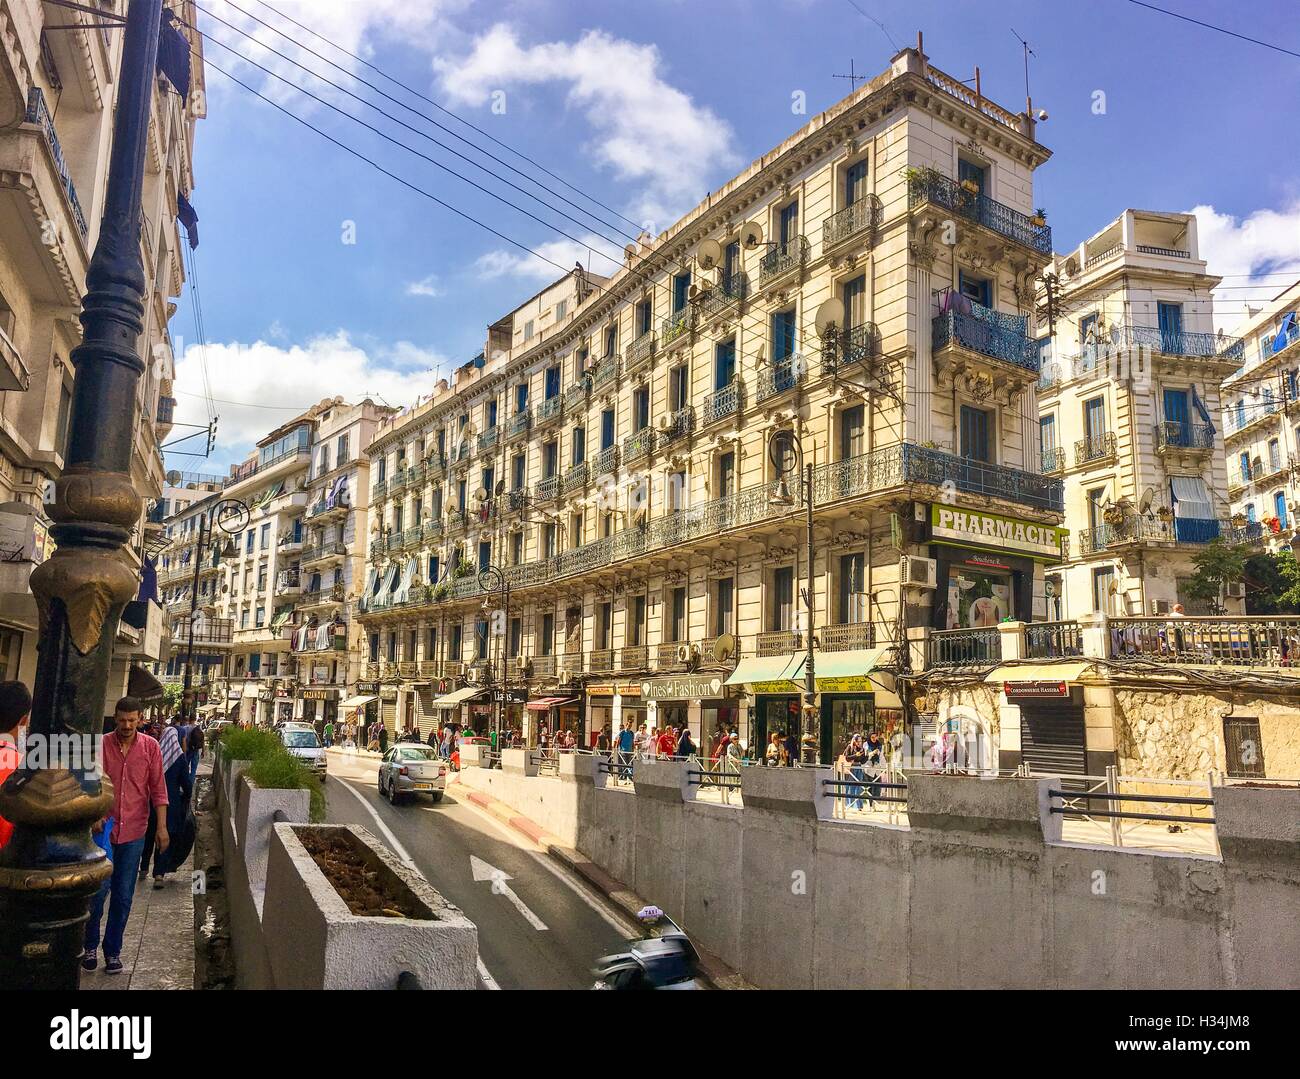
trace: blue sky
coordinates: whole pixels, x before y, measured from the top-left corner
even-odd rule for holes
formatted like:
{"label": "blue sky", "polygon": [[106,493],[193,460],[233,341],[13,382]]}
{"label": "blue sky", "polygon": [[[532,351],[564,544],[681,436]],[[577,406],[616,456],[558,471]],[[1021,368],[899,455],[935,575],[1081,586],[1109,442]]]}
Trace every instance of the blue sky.
{"label": "blue sky", "polygon": [[[659,229],[807,120],[791,112],[792,93],[804,91],[810,116],[847,93],[846,71],[875,74],[922,29],[931,63],[962,79],[979,66],[984,95],[1018,112],[1026,93],[1019,31],[1036,51],[1029,70],[1034,104],[1051,115],[1038,134],[1055,155],[1036,175],[1036,202],[1048,210],[1057,250],[1068,250],[1127,207],[1200,212],[1202,252],[1225,280],[1221,321],[1281,287],[1283,277],[1247,276],[1300,270],[1300,123],[1300,59],[1194,26],[1123,0],[1060,3],[1055,0],[644,0],[636,5],[548,0],[490,5],[462,0],[270,0],[273,7],[309,25],[530,157],[619,213]],[[206,423],[209,391],[220,419],[217,450],[209,461],[171,455],[171,467],[221,473],[263,433],[325,395],[373,393],[404,406],[481,348],[487,323],[536,291],[553,270],[386,176],[235,85],[208,67],[208,117],[197,126],[195,203],[202,242],[196,254],[207,348],[198,350],[188,288],[171,326],[182,355],[178,371],[179,419]],[[383,167],[568,267],[577,245],[208,43],[207,58]],[[580,239],[598,231],[622,245],[635,228],[610,210],[591,207],[606,223],[592,222],[544,192],[537,192],[590,226],[582,230],[201,14],[200,28],[427,154],[485,183]],[[1293,0],[1160,0],[1159,5],[1300,52]],[[323,73],[410,124],[473,156],[461,143],[305,53],[221,0],[199,0],[201,7]],[[258,0],[233,2],[524,170],[536,169],[286,22]],[[581,197],[544,175],[545,184],[577,202]]]}

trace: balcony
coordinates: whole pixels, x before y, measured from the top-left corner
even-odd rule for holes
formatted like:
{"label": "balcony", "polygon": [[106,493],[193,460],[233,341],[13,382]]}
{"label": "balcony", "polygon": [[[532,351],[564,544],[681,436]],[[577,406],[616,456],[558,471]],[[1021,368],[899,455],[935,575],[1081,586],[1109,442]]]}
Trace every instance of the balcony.
{"label": "balcony", "polygon": [[1128,662],[1248,668],[1294,668],[1296,643],[1300,636],[1300,616],[1258,616],[1248,617],[1218,617],[1142,618],[1109,618],[1107,624],[1111,661],[1118,663]]}
{"label": "balcony", "polygon": [[1065,452],[1063,448],[1049,447],[1041,450],[1041,473],[1046,474],[1051,474],[1063,472],[1065,467]]}
{"label": "balcony", "polygon": [[564,474],[562,484],[562,492],[566,495],[582,490],[586,486],[588,479],[588,465],[584,462],[572,465]]}
{"label": "balcony", "polygon": [[561,479],[558,474],[541,479],[535,486],[534,493],[535,500],[541,502],[552,502],[559,496]]}
{"label": "balcony", "polygon": [[728,417],[737,415],[743,406],[743,384],[738,377],[728,385],[707,396],[703,408],[703,425],[707,427]]}
{"label": "balcony", "polygon": [[1037,347],[1026,335],[1027,320],[1024,316],[1001,314],[976,303],[969,303],[970,314],[955,308],[962,302],[949,292],[951,308],[932,320],[932,347],[936,357],[946,349],[957,348],[999,361],[1038,376],[1039,353]]}
{"label": "balcony", "polygon": [[499,496],[501,513],[516,514],[524,512],[529,504],[529,499],[527,491],[522,489],[517,489],[506,492]]}
{"label": "balcony", "polygon": [[758,657],[765,657],[787,655],[804,646],[803,637],[791,630],[775,630],[757,634],[756,638],[755,653]]}
{"label": "balcony", "polygon": [[1270,397],[1266,397],[1263,401],[1228,413],[1225,434],[1234,435],[1250,427],[1259,421],[1278,414],[1282,409],[1280,405]]}
{"label": "balcony", "polygon": [[589,394],[589,383],[584,380],[566,389],[563,394],[564,408],[566,413],[580,412],[585,410]]}
{"label": "balcony", "polygon": [[955,181],[932,170],[917,170],[922,174],[909,179],[909,209],[929,205],[970,221],[1002,237],[1049,258],[1052,253],[1052,230],[1045,224],[1036,224],[1033,218],[982,194],[968,190]]}
{"label": "balcony", "polygon": [[1100,524],[1091,528],[1079,530],[1077,541],[1078,555],[1084,557],[1105,551],[1109,545],[1115,541],[1116,536],[1115,531],[1110,525]]}
{"label": "balcony", "polygon": [[930,667],[976,667],[994,664],[1001,660],[1001,648],[1000,631],[996,628],[937,631],[932,634],[930,641]]}
{"label": "balcony", "polygon": [[818,646],[822,651],[829,652],[872,648],[876,646],[876,638],[875,625],[870,622],[853,622],[819,627],[816,634]]}
{"label": "balcony", "polygon": [[1155,429],[1156,445],[1157,451],[1163,454],[1169,452],[1180,454],[1205,454],[1211,452],[1215,445],[1215,429],[1207,425],[1173,421],[1157,423]]}
{"label": "balcony", "polygon": [[656,341],[654,331],[648,330],[630,344],[625,353],[623,374],[628,375],[649,363],[654,354]]}
{"label": "balcony", "polygon": [[1245,346],[1243,339],[1220,334],[1168,330],[1124,324],[1115,324],[1109,327],[1107,335],[1109,343],[1113,348],[1130,347],[1142,347],[1163,355],[1184,358],[1215,358],[1239,366],[1244,362]]}
{"label": "balcony", "polygon": [[35,85],[29,88],[25,122],[38,125],[42,129],[46,143],[54,160],[56,170],[74,220],[83,241],[88,241],[88,226],[64,157],[53,120],[48,110],[42,90]]}
{"label": "balcony", "polygon": [[642,645],[625,646],[620,650],[619,661],[619,671],[629,671],[645,669],[648,667],[649,653],[648,646]]}
{"label": "balcony", "polygon": [[304,550],[300,560],[302,565],[327,562],[345,557],[347,553],[346,545],[341,541],[332,541],[313,546]]}
{"label": "balcony", "polygon": [[672,443],[691,434],[694,424],[694,412],[693,407],[689,405],[668,415],[666,424],[661,423],[657,440],[658,446],[661,450]]}
{"label": "balcony", "polygon": [[593,389],[598,389],[615,381],[620,375],[620,358],[616,353],[605,357],[599,361],[591,371],[591,376]]}
{"label": "balcony", "polygon": [[773,245],[760,261],[760,288],[765,288],[793,273],[801,270],[808,260],[809,252],[809,244],[805,236],[799,235]]}
{"label": "balcony", "polygon": [[758,403],[762,402],[794,388],[802,382],[806,369],[806,365],[801,357],[790,356],[773,362],[760,368],[758,373],[756,399]]}
{"label": "balcony", "polygon": [[445,527],[447,531],[463,529],[467,521],[467,515],[465,510],[460,508],[454,508],[447,511],[445,519],[446,522]]}
{"label": "balcony", "polygon": [[1077,621],[1068,620],[1042,623],[1027,623],[1024,628],[1024,657],[1039,659],[1083,656],[1082,629]]}
{"label": "balcony", "polygon": [[408,485],[411,479],[411,470],[405,467],[398,467],[394,472],[390,478],[388,488],[390,494],[395,494],[405,489]]}
{"label": "balcony", "polygon": [[440,450],[435,450],[426,457],[423,463],[425,479],[434,479],[441,475],[446,470],[447,462],[445,454]]}
{"label": "balcony", "polygon": [[611,445],[597,453],[592,459],[592,474],[596,476],[613,475],[619,464],[619,449],[617,445]]}
{"label": "balcony", "polygon": [[875,194],[866,194],[850,205],[823,220],[822,231],[822,248],[824,252],[850,240],[860,237],[871,243],[881,222],[883,207],[880,199]]}
{"label": "balcony", "polygon": [[864,323],[858,326],[822,338],[822,373],[832,375],[853,365],[864,363],[879,353],[879,332],[875,323]]}
{"label": "balcony", "polygon": [[342,603],[346,597],[345,590],[342,584],[337,582],[329,585],[303,591],[300,601],[299,606],[303,608],[337,603]]}
{"label": "balcony", "polygon": [[613,537],[609,536],[565,551],[556,557],[553,569],[553,576],[560,577],[585,572],[605,566],[610,562],[613,550]]}
{"label": "balcony", "polygon": [[477,451],[480,456],[495,451],[499,441],[500,429],[498,425],[494,425],[477,436]]}
{"label": "balcony", "polygon": [[722,318],[733,310],[738,313],[749,292],[749,279],[745,273],[737,270],[729,274],[723,273],[720,277],[718,284],[707,289],[700,303],[700,310],[705,319]]}
{"label": "balcony", "polygon": [[625,466],[649,457],[654,450],[656,441],[654,428],[647,427],[626,437],[623,444],[622,457]]}
{"label": "balcony", "polygon": [[174,422],[174,415],[177,402],[176,398],[169,396],[160,396],[157,401],[156,422],[158,426],[170,429]]}
{"label": "balcony", "polygon": [[471,457],[473,452],[469,438],[465,437],[460,442],[452,451],[449,458],[450,464],[454,465],[468,461]]}
{"label": "balcony", "polygon": [[540,427],[562,416],[564,405],[562,395],[558,394],[545,400],[536,407],[534,425]]}
{"label": "balcony", "polygon": [[444,530],[443,522],[440,516],[434,516],[425,520],[421,526],[421,542],[427,544],[438,542],[442,537]]}
{"label": "balcony", "polygon": [[388,489],[387,481],[382,479],[377,481],[372,485],[371,492],[371,501],[374,502],[384,499],[387,495]]}
{"label": "balcony", "polygon": [[661,326],[660,343],[666,348],[676,341],[689,335],[695,329],[696,309],[689,305],[685,308],[677,311],[664,319]]}
{"label": "balcony", "polygon": [[589,653],[587,667],[589,673],[612,673],[615,669],[615,654],[612,648],[594,650]]}
{"label": "balcony", "polygon": [[1075,442],[1075,465],[1080,466],[1096,462],[1110,460],[1115,457],[1117,442],[1115,432],[1106,432],[1086,437]]}
{"label": "balcony", "polygon": [[528,432],[532,424],[532,411],[530,407],[516,413],[508,420],[507,433],[508,439],[513,439]]}
{"label": "balcony", "polygon": [[1227,519],[1179,517],[1173,514],[1168,506],[1161,506],[1146,514],[1129,514],[1109,529],[1108,546],[1149,543],[1201,546],[1220,539],[1233,544],[1257,543],[1263,536],[1262,524],[1251,522],[1237,528]]}

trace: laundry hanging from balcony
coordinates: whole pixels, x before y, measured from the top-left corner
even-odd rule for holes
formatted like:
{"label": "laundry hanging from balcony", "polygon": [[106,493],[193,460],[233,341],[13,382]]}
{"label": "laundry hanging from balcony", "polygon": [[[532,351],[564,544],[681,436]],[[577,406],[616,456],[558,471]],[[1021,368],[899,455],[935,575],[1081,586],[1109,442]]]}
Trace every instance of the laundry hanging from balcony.
{"label": "laundry hanging from balcony", "polygon": [[183,192],[178,192],[177,196],[178,202],[178,211],[177,216],[180,223],[186,230],[188,240],[191,250],[196,249],[199,241],[198,234],[198,218],[195,210]]}
{"label": "laundry hanging from balcony", "polygon": [[1217,431],[1210,413],[1198,395],[1195,386],[1191,386],[1191,397],[1193,406],[1207,428],[1210,438],[1213,439]]}
{"label": "laundry hanging from balcony", "polygon": [[157,50],[157,68],[168,80],[181,96],[183,102],[187,102],[191,81],[190,45],[184,35],[174,23],[175,17],[171,11],[163,10]]}

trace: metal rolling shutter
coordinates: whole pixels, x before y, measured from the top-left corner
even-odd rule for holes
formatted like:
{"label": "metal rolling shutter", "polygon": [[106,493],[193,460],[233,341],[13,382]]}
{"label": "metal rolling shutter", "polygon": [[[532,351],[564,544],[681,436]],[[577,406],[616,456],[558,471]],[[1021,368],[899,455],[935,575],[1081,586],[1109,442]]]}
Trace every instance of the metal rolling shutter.
{"label": "metal rolling shutter", "polygon": [[384,728],[385,726],[391,735],[395,735],[397,731],[397,725],[396,721],[397,711],[397,703],[396,698],[383,698],[381,701],[381,717]]}
{"label": "metal rolling shutter", "polygon": [[1033,773],[1061,775],[1086,775],[1085,728],[1082,706],[1068,703],[1036,701],[1021,704],[1021,758]]}

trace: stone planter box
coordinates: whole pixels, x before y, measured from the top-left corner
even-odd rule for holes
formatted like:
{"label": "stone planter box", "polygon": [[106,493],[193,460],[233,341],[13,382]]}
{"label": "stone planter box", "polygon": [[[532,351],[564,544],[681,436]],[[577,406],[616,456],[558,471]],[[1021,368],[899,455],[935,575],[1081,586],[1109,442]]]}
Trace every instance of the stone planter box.
{"label": "stone planter box", "polygon": [[[415,872],[399,861],[366,829],[352,826],[277,823],[272,828],[267,873],[263,929],[274,987],[281,989],[394,989],[402,971],[416,975],[424,989],[478,989],[476,927]],[[345,836],[389,885],[401,890],[425,918],[357,916],[352,912],[300,841],[299,834],[309,830]]]}
{"label": "stone planter box", "polygon": [[466,745],[462,744],[459,751],[461,769],[473,767],[485,768],[489,766],[489,755],[491,751],[491,747],[487,745],[477,744]]}
{"label": "stone planter box", "polygon": [[250,762],[233,762],[241,768],[237,780],[238,792],[233,805],[232,823],[244,864],[251,893],[259,899],[265,888],[267,862],[271,832],[277,813],[283,812],[288,822],[307,822],[310,810],[310,792],[304,789],[275,789],[258,787],[242,774]]}
{"label": "stone planter box", "polygon": [[526,749],[504,749],[501,754],[501,771],[509,773],[528,776],[536,776],[538,772],[538,765],[534,762],[531,752]]}

